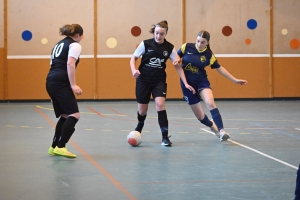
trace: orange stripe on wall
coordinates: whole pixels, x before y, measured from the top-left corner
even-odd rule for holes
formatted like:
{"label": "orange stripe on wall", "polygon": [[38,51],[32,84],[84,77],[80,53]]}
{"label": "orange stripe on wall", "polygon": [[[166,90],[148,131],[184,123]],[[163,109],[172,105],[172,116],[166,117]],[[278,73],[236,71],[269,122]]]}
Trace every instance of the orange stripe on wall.
{"label": "orange stripe on wall", "polygon": [[[129,58],[98,58],[98,63],[97,67],[98,74],[94,76],[93,71],[93,59],[85,58],[80,60],[76,73],[77,83],[83,90],[83,94],[76,97],[79,99],[94,99],[94,78],[98,79],[96,95],[99,99],[135,99],[135,80],[132,76],[129,64]],[[269,77],[269,57],[258,57],[256,58],[218,58],[219,63],[237,78],[246,79],[249,83],[245,86],[236,85],[213,70],[207,67],[207,70],[215,98],[270,98],[268,77]],[[50,66],[48,59],[8,59],[8,100],[30,100],[49,99],[48,95],[45,88],[45,80]],[[274,60],[273,82],[274,90],[274,97],[300,97],[300,84],[297,83],[300,79],[300,67],[299,69],[300,58],[296,57],[275,57]],[[179,77],[171,62],[167,62],[167,81],[168,85],[167,98],[182,99],[181,89],[179,83]],[[4,88],[3,81],[3,64],[0,60],[0,99],[3,99]],[[0,48],[0,54],[4,51]],[[136,64],[139,64],[139,59]]]}

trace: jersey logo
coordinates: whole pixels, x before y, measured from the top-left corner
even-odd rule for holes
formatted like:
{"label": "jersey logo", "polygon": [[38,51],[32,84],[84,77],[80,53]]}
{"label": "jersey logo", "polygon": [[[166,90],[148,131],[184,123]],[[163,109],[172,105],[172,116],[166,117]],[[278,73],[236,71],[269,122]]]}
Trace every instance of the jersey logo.
{"label": "jersey logo", "polygon": [[205,56],[201,56],[200,59],[202,63],[206,61],[206,57]]}
{"label": "jersey logo", "polygon": [[189,103],[189,100],[187,96],[183,96],[183,98],[187,101],[185,102]]}
{"label": "jersey logo", "polygon": [[187,52],[187,54],[192,54],[194,53]]}
{"label": "jersey logo", "polygon": [[168,56],[168,52],[166,51],[164,51],[163,54],[166,58]]}
{"label": "jersey logo", "polygon": [[193,73],[198,73],[199,69],[199,68],[192,66],[190,62],[189,64],[184,67],[184,70],[188,70],[192,72]]}
{"label": "jersey logo", "polygon": [[148,52],[152,52],[153,50],[152,49],[148,49]]}
{"label": "jersey logo", "polygon": [[161,66],[161,62],[162,64],[165,60],[166,59],[162,59],[154,57],[152,58],[151,58],[149,63],[150,67],[161,68],[162,68]]}

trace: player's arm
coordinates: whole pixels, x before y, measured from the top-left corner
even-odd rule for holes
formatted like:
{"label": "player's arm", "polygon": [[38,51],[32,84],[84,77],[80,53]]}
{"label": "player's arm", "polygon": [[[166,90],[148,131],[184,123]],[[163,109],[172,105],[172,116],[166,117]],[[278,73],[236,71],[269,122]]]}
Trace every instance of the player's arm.
{"label": "player's arm", "polygon": [[70,45],[68,55],[67,68],[68,76],[71,87],[75,94],[80,95],[81,95],[82,91],[80,87],[77,85],[76,84],[76,62],[79,57],[79,56],[81,52],[81,45],[78,43],[73,43],[71,44]]}
{"label": "player's arm", "polygon": [[246,80],[238,79],[236,78],[227,71],[224,67],[220,66],[220,67],[215,69],[222,75],[232,81],[237,84],[243,85],[247,84],[247,81]]}
{"label": "player's arm", "polygon": [[178,56],[176,51],[175,50],[174,48],[170,56],[170,60],[171,60],[177,72],[180,77],[186,88],[190,90],[194,94],[196,93],[193,87],[191,86],[187,83],[185,75],[183,70],[180,64],[181,63],[177,61],[179,60],[180,62],[180,57]]}
{"label": "player's arm", "polygon": [[136,60],[145,53],[145,49],[144,42],[142,41],[137,48],[132,56],[130,60],[130,65],[133,77],[137,79],[140,74],[140,71],[136,69]]}
{"label": "player's arm", "polygon": [[76,85],[76,70],[75,66],[76,60],[74,57],[69,56],[68,58],[67,65],[67,69],[69,81],[72,89],[75,93],[75,94],[79,95],[83,92],[82,91],[80,87]]}
{"label": "player's arm", "polygon": [[130,65],[133,77],[136,78],[140,75],[139,69],[138,71],[136,68],[136,61],[138,58],[133,55],[132,56],[130,60]]}

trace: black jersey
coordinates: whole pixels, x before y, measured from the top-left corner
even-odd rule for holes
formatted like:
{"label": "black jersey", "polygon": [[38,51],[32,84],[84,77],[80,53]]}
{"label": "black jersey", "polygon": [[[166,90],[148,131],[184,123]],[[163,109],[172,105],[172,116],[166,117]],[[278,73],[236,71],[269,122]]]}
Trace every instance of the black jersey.
{"label": "black jersey", "polygon": [[[67,69],[67,64],[70,46],[70,44],[77,42],[71,38],[70,37],[66,37],[57,43],[52,50],[51,57],[51,64],[50,62],[51,67],[47,77],[47,82],[56,83],[60,83],[60,84],[64,83],[70,85],[69,81]],[[76,66],[78,65],[79,61],[79,56],[76,62]]]}
{"label": "black jersey", "polygon": [[139,80],[154,81],[166,81],[166,71],[165,73],[166,64],[167,60],[170,56],[174,47],[175,46],[165,40],[162,44],[158,44],[155,40],[154,38],[146,40],[143,41],[145,48],[144,53],[142,56],[141,63],[139,67],[140,75],[138,78]]}

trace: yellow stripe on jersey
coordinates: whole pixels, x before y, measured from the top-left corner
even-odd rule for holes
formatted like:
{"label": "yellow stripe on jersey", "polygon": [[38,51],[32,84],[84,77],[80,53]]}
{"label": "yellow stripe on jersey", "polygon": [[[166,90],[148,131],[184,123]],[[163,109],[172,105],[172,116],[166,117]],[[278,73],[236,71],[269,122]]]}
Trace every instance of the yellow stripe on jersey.
{"label": "yellow stripe on jersey", "polygon": [[181,47],[181,51],[183,55],[185,53],[186,45],[187,43],[183,44]]}
{"label": "yellow stripe on jersey", "polygon": [[217,59],[215,57],[213,53],[210,60],[210,65],[214,64],[215,63]]}

